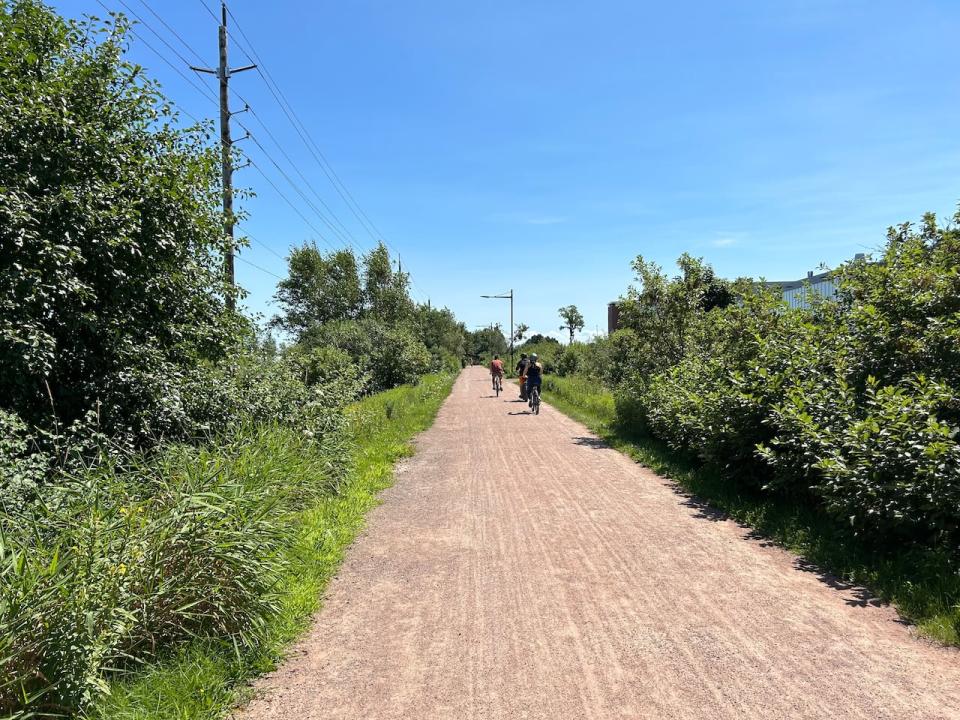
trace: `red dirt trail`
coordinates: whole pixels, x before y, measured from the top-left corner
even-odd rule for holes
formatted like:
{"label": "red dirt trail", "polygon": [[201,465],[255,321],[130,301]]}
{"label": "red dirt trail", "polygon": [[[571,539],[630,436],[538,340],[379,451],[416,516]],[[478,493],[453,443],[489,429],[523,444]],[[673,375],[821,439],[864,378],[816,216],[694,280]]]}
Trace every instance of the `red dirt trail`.
{"label": "red dirt trail", "polygon": [[257,683],[257,698],[235,717],[253,720],[387,719],[766,718],[960,719],[960,653],[917,639],[890,608],[873,606],[862,589],[847,589],[810,570],[785,551],[748,537],[748,531],[699,508],[664,479],[601,444],[584,427],[545,405],[539,417],[527,415],[513,384],[494,399],[485,370],[471,367],[461,375],[432,428],[418,438],[416,455],[404,464],[328,590],[324,607],[285,665]]}

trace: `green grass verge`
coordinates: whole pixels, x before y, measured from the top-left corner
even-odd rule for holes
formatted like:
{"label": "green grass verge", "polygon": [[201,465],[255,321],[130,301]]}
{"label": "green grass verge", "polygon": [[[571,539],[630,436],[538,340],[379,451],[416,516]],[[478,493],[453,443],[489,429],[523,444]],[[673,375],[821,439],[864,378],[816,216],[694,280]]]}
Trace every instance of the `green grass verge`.
{"label": "green grass verge", "polygon": [[283,657],[285,648],[306,629],[312,614],[320,607],[323,591],[364,522],[365,513],[378,504],[377,494],[392,483],[394,462],[412,454],[411,438],[430,426],[453,384],[453,375],[426,376],[417,386],[406,386],[368,397],[350,408],[351,433],[355,444],[353,468],[339,493],[324,498],[299,516],[296,542],[288,549],[294,559],[293,571],[285,577],[280,610],[272,620],[266,644],[255,652],[241,652],[217,642],[196,642],[183,647],[179,653],[112,685],[110,695],[99,702],[87,716],[104,720],[210,720],[221,717],[244,696],[246,679],[274,668]]}
{"label": "green grass verge", "polygon": [[614,399],[611,393],[594,382],[580,377],[550,377],[545,379],[544,397],[552,406],[588,427],[608,444],[658,473],[675,481],[683,490],[805,559],[812,570],[829,582],[838,581],[868,588],[878,599],[893,604],[904,618],[915,624],[921,634],[947,644],[960,645],[960,573],[948,555],[917,549],[882,552],[867,546],[845,529],[813,507],[791,502],[783,498],[745,491],[714,470],[648,436],[639,435],[617,425]]}

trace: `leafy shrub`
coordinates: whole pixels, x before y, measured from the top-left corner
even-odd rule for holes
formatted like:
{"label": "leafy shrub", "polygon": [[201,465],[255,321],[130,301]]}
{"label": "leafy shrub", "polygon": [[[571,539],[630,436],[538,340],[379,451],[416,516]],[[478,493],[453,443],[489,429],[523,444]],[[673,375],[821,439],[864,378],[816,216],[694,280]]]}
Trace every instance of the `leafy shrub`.
{"label": "leafy shrub", "polygon": [[222,358],[242,322],[224,308],[224,297],[232,291],[224,285],[220,260],[219,155],[203,128],[178,129],[171,107],[137,67],[122,61],[126,23],[66,22],[36,0],[18,0],[0,5],[0,223],[0,387],[0,406],[19,415],[30,426],[49,430],[53,413],[65,427],[96,410],[102,430],[142,442],[176,433],[182,425],[175,386],[185,369],[198,360]]}
{"label": "leafy shrub", "polygon": [[554,370],[558,375],[563,376],[573,375],[581,371],[586,353],[583,343],[573,343],[562,349],[556,358]]}
{"label": "leafy shrub", "polygon": [[538,343],[527,342],[515,350],[517,361],[521,352],[525,353],[529,355],[537,353],[539,362],[543,365],[545,374],[555,374],[557,371],[557,366],[558,360],[564,349],[558,342],[543,341]]}
{"label": "leafy shrub", "polygon": [[39,452],[36,446],[36,440],[22,420],[16,415],[0,410],[0,507],[19,507],[36,493],[37,489],[44,479],[50,459],[43,453]]}
{"label": "leafy shrub", "polygon": [[958,554],[960,538],[960,445],[957,438],[960,410],[960,229],[938,227],[933,216],[926,216],[918,232],[907,224],[891,230],[881,260],[857,259],[833,273],[839,288],[837,302],[822,301],[805,310],[791,310],[765,287],[745,281],[719,285],[699,261],[683,256],[680,276],[670,279],[640,258],[635,266],[643,286],[628,293],[623,316],[628,327],[606,341],[619,362],[608,363],[605,379],[615,390],[619,423],[648,430],[674,447],[695,452],[701,459],[726,470],[726,481],[815,500],[822,509],[877,542],[916,541]]}
{"label": "leafy shrub", "polygon": [[[183,402],[184,413],[190,419],[192,435],[201,438],[244,423],[277,424],[323,435],[336,414],[330,412],[330,407],[339,407],[355,398],[363,380],[350,364],[339,368],[339,374],[330,371],[324,382],[305,383],[310,377],[310,364],[318,360],[319,355],[292,355],[271,360],[260,356],[248,354],[213,366],[197,366],[184,383]],[[320,354],[333,357],[330,352]]]}
{"label": "leafy shrub", "polygon": [[[944,410],[957,402],[955,394],[946,387],[919,376],[899,386],[883,385],[869,377],[863,398],[856,402],[848,386],[837,390],[828,386],[791,391],[788,402],[776,409],[775,416],[781,437],[788,434],[791,442],[802,447],[810,467],[815,470],[813,490],[823,499],[826,509],[862,533],[875,537],[893,534],[933,543],[954,543],[960,539],[958,509],[960,505],[960,445],[956,440],[958,430],[941,420]],[[774,467],[797,453],[781,451],[783,441],[779,437],[762,451]]]}

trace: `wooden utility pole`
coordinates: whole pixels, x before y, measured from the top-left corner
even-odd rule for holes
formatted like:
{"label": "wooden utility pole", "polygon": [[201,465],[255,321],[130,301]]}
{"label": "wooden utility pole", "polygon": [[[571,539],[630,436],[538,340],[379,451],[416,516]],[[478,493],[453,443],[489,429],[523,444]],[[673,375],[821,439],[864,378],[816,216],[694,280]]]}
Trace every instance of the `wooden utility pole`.
{"label": "wooden utility pole", "polygon": [[230,291],[227,297],[227,307],[232,310],[236,307],[233,290],[235,283],[234,253],[235,255],[232,175],[233,171],[231,150],[233,142],[230,131],[229,88],[229,79],[232,74],[257,68],[254,64],[230,69],[228,63],[227,40],[227,8],[225,0],[221,5],[221,21],[218,34],[219,56],[219,64],[217,69],[205,68],[191,66],[191,70],[216,75],[219,81],[220,126],[221,144],[223,225],[224,230],[225,254],[224,262],[227,281],[230,286]]}

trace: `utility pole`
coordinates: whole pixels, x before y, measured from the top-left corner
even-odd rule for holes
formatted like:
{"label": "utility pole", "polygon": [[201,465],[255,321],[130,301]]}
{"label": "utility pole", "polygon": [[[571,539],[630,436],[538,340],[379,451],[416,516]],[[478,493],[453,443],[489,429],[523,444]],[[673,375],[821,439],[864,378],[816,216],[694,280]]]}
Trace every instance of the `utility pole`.
{"label": "utility pole", "polygon": [[512,288],[509,292],[497,295],[482,295],[481,298],[494,299],[510,299],[510,346],[511,368],[514,366],[514,309],[513,305],[514,299],[514,294]]}
{"label": "utility pole", "polygon": [[219,56],[219,64],[217,69],[205,68],[190,66],[192,70],[217,76],[219,81],[220,127],[221,142],[222,198],[224,221],[224,238],[226,248],[224,262],[227,281],[230,286],[230,292],[227,297],[227,307],[231,310],[235,309],[235,298],[233,292],[235,283],[234,255],[235,251],[234,236],[233,195],[232,179],[233,171],[231,150],[233,142],[230,132],[230,119],[232,114],[229,109],[229,79],[232,74],[256,68],[256,64],[230,69],[228,64],[227,41],[227,8],[225,0],[221,4],[221,21],[218,34]]}

